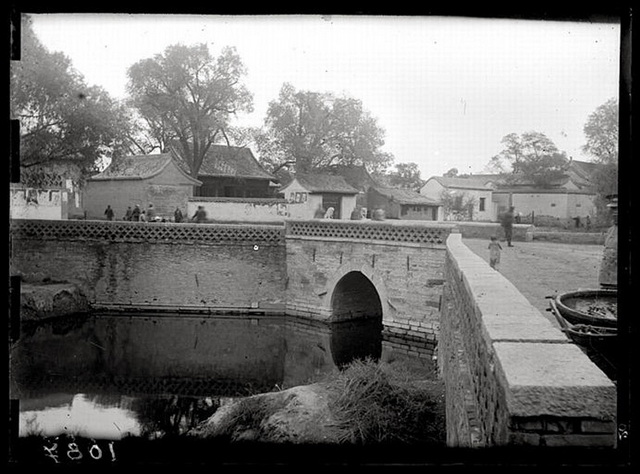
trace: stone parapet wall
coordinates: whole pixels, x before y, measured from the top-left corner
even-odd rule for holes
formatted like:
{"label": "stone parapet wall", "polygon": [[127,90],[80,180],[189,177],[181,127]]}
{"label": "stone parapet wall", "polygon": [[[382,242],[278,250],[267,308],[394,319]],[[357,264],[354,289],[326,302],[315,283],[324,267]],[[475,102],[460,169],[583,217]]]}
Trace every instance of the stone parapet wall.
{"label": "stone parapet wall", "polygon": [[163,243],[196,243],[206,245],[211,244],[264,245],[282,245],[284,241],[284,227],[276,225],[197,224],[179,223],[108,221],[80,221],[16,220],[11,222],[11,235],[14,240],[23,239],[81,241],[136,242]]}
{"label": "stone parapet wall", "polygon": [[438,349],[439,366],[446,386],[447,414],[447,443],[452,446],[502,446],[509,445],[614,447],[615,443],[616,390],[612,381],[575,345],[526,300],[512,284],[464,245],[460,234],[451,234],[447,242],[445,277]]}
{"label": "stone parapet wall", "polygon": [[388,242],[444,245],[447,237],[454,226],[450,224],[436,223],[432,221],[346,221],[327,219],[301,220],[288,219],[286,223],[286,235],[292,237],[319,237],[323,239],[347,239]]}
{"label": "stone parapet wall", "polygon": [[126,222],[20,221],[12,225],[11,242],[11,271],[13,275],[21,275],[24,281],[38,281],[48,277],[73,283],[80,287],[94,305],[125,305],[153,307],[169,306],[236,309],[247,308],[281,309],[284,305],[284,290],[286,279],[286,269],[283,228],[276,226],[247,226]]}
{"label": "stone parapet wall", "polygon": [[[504,240],[504,230],[499,223],[485,222],[455,222],[456,231],[460,233],[463,238],[476,238],[489,240],[491,236],[495,236],[500,240]],[[527,224],[514,224],[512,232],[512,241],[531,241],[533,238],[534,226]]]}

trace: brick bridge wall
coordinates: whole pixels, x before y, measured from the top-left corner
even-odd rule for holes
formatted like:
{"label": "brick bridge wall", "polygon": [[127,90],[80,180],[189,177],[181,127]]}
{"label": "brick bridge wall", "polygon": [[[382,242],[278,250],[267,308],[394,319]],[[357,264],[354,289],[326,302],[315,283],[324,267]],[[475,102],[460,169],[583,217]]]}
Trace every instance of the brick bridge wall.
{"label": "brick bridge wall", "polygon": [[615,443],[616,390],[614,385],[594,363],[558,329],[553,326],[512,284],[464,245],[459,234],[452,234],[448,239],[445,263],[445,282],[438,349],[439,364],[446,388],[447,443],[451,446],[477,447],[503,445],[568,446],[612,447]]}
{"label": "brick bridge wall", "polygon": [[271,309],[284,311],[286,272],[283,226],[265,226],[215,225],[101,221],[14,221],[12,225],[11,256],[12,275],[21,274],[25,280],[40,280],[45,277],[76,283],[84,290],[94,305],[114,305],[161,306],[231,309]]}
{"label": "brick bridge wall", "polygon": [[[329,321],[338,313],[342,315],[350,311],[343,297],[336,308],[335,294],[337,285],[348,274],[359,272],[373,284],[380,299],[385,345],[399,352],[427,355],[434,353],[438,331],[440,306],[444,276],[445,241],[453,226],[428,222],[385,222],[322,220],[288,220],[286,224],[287,296],[287,314]],[[360,308],[368,303],[354,298],[353,302]]]}

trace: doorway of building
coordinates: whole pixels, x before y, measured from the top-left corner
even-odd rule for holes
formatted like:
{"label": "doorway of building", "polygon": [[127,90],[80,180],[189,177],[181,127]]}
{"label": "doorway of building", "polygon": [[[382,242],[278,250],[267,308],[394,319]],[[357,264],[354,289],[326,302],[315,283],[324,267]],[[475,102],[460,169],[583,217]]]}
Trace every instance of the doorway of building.
{"label": "doorway of building", "polygon": [[325,210],[330,209],[328,208],[333,206],[334,210],[333,219],[341,219],[341,195],[333,194],[322,194],[322,205]]}

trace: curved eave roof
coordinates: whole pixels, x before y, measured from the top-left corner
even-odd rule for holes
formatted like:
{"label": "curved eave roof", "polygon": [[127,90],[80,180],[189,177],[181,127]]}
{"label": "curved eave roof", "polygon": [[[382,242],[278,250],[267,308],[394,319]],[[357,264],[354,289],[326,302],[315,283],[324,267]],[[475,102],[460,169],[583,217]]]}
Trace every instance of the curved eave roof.
{"label": "curved eave roof", "polygon": [[88,179],[90,181],[103,181],[140,180],[149,179],[159,175],[173,162],[174,166],[183,177],[195,185],[201,185],[202,182],[190,176],[179,166],[174,162],[172,153],[161,153],[163,154],[145,155],[135,155],[124,157],[108,166],[103,172]]}

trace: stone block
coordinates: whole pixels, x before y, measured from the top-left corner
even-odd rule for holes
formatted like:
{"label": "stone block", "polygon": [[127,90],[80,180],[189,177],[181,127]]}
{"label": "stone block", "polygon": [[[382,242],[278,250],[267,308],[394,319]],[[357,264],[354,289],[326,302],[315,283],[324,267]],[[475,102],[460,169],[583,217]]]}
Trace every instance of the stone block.
{"label": "stone block", "polygon": [[543,423],[542,419],[536,418],[524,418],[522,419],[518,419],[512,420],[512,431],[543,431]]}
{"label": "stone block", "polygon": [[501,371],[500,376],[506,393],[509,413],[513,416],[547,416],[597,418],[605,420],[615,420],[616,408],[616,388],[609,378],[575,345],[571,344],[498,342],[494,344],[495,355]]}
{"label": "stone block", "polygon": [[509,434],[508,444],[514,446],[539,446],[541,438],[540,434],[536,433],[513,432]]}
{"label": "stone block", "polygon": [[548,447],[576,447],[611,448],[615,446],[616,440],[615,435],[595,434],[562,434],[552,435],[546,434],[541,437],[541,444]]}
{"label": "stone block", "polygon": [[582,420],[580,423],[580,428],[581,432],[586,433],[614,433],[616,429],[614,421],[606,420]]}

